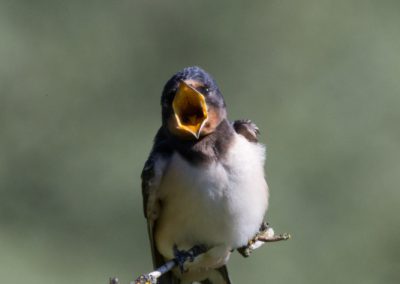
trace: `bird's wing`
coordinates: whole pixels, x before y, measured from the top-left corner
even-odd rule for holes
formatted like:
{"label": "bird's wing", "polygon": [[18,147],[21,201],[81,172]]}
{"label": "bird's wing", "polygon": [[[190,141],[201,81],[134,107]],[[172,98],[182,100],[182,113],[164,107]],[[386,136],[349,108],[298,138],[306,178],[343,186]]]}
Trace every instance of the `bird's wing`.
{"label": "bird's wing", "polygon": [[173,151],[169,146],[167,142],[167,139],[161,127],[154,140],[154,144],[150,154],[145,164],[141,174],[142,184],[143,208],[145,217],[148,219],[155,219],[153,215],[157,215],[157,203],[155,202],[157,198],[157,190],[159,186],[165,170],[168,160],[171,156]]}
{"label": "bird's wing", "polygon": [[231,280],[230,280],[227,268],[227,266],[225,265],[223,266],[219,268],[218,267],[218,272],[219,272],[224,280],[225,283],[227,284],[231,284]]}
{"label": "bird's wing", "polygon": [[233,122],[233,126],[236,132],[237,133],[245,137],[248,141],[256,143],[258,142],[259,129],[256,125],[256,124],[249,120],[237,120]]}
{"label": "bird's wing", "polygon": [[[158,198],[158,191],[162,178],[167,167],[169,158],[172,156],[173,151],[169,146],[161,128],[155,138],[153,148],[145,164],[141,175],[142,181],[142,190],[144,214],[147,219],[149,239],[151,247],[153,264],[154,268],[158,268],[166,262],[157,249],[153,235],[159,213],[160,213],[160,202]],[[168,273],[159,279],[159,283],[176,283],[172,273]]]}

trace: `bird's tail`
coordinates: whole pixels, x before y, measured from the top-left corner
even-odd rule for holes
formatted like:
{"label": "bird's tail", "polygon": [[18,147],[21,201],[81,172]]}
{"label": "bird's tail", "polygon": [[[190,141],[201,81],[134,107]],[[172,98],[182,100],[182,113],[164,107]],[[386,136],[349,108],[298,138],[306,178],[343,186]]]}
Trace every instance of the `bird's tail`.
{"label": "bird's tail", "polygon": [[171,271],[163,275],[158,279],[157,284],[180,284],[181,282]]}
{"label": "bird's tail", "polygon": [[[213,276],[214,276],[200,282],[202,284],[232,284],[231,280],[229,278],[228,270],[226,266],[227,265],[225,265],[215,270],[214,269],[215,273]],[[169,272],[165,274],[158,279],[157,284],[182,284],[181,280],[176,277],[172,272],[173,271],[169,271]]]}
{"label": "bird's tail", "polygon": [[214,279],[207,279],[201,282],[203,284],[232,284],[232,283],[229,277],[228,271],[226,265],[223,266],[215,270],[217,274],[216,277],[211,277]]}
{"label": "bird's tail", "polygon": [[[213,271],[216,273],[212,273],[210,278],[207,279],[200,282],[202,284],[232,284],[232,283],[229,277],[228,271],[226,265],[225,265]],[[165,274],[159,278],[157,283],[160,284],[182,284],[181,280],[176,277],[172,271],[169,271],[169,272]]]}
{"label": "bird's tail", "polygon": [[218,271],[221,275],[223,279],[225,282],[225,284],[232,284],[231,280],[230,280],[227,268],[227,266],[225,265],[223,266],[222,267],[218,269]]}

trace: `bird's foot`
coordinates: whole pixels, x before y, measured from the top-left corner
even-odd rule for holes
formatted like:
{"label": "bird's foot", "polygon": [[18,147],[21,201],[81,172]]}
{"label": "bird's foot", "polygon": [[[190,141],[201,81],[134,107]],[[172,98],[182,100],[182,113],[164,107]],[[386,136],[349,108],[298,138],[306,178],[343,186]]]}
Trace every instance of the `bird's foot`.
{"label": "bird's foot", "polygon": [[256,245],[256,244],[258,240],[258,237],[263,235],[267,233],[268,230],[272,230],[268,222],[263,222],[260,227],[259,231],[252,239],[248,241],[247,245],[239,248],[236,250],[244,257],[249,257],[252,252],[257,248],[260,247]]}
{"label": "bird's foot", "polygon": [[276,235],[272,227],[269,226],[269,224],[264,222],[261,226],[259,232],[250,240],[246,246],[241,247],[237,249],[240,254],[242,254],[242,256],[247,257],[256,249],[260,247],[264,244],[268,242],[275,242],[279,241],[288,240],[291,238],[291,235],[287,233],[280,234]]}
{"label": "bird's foot", "polygon": [[188,261],[193,262],[196,257],[207,250],[205,246],[199,245],[197,245],[193,247],[189,250],[179,250],[176,245],[174,245],[173,250],[174,256],[174,260],[176,264],[179,268],[181,272],[182,273],[188,271],[184,269],[184,264]]}

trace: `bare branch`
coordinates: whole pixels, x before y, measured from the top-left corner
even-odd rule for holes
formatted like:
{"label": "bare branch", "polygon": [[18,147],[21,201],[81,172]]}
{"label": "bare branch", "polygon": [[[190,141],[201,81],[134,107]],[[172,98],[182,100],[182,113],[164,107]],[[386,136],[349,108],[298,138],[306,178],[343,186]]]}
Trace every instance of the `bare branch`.
{"label": "bare branch", "polygon": [[[144,274],[139,277],[133,282],[131,284],[157,284],[157,279],[177,266],[180,266],[188,261],[193,261],[193,259],[206,252],[207,250],[202,247],[196,246],[188,250],[184,259],[179,259],[175,258],[166,262],[166,263],[150,273]],[[286,233],[275,235],[273,228],[267,223],[263,223],[259,231],[253,239],[249,241],[248,245],[247,245],[236,250],[245,257],[251,256],[250,255],[253,251],[266,243],[287,240],[291,238],[290,234]],[[118,278],[110,278],[109,284],[119,284]]]}
{"label": "bare branch", "polygon": [[285,240],[289,240],[291,237],[291,235],[287,233],[283,233],[285,234],[281,234],[270,237],[268,236],[258,236],[257,239],[258,241],[265,242],[273,242]]}
{"label": "bare branch", "polygon": [[268,242],[274,242],[291,239],[291,235],[287,233],[277,235],[276,236],[272,227],[270,227],[268,223],[264,222],[261,226],[259,231],[253,239],[248,242],[247,246],[242,247],[237,249],[240,254],[244,257],[249,257],[252,252]]}
{"label": "bare branch", "polygon": [[184,255],[184,259],[179,259],[175,258],[167,262],[163,265],[155,270],[147,274],[142,275],[136,279],[134,283],[137,284],[156,284],[159,277],[173,269],[175,267],[181,265],[187,261],[191,261],[192,262],[195,258],[201,254],[205,253],[207,250],[205,247],[201,246],[194,246],[194,247],[187,251],[185,257]]}

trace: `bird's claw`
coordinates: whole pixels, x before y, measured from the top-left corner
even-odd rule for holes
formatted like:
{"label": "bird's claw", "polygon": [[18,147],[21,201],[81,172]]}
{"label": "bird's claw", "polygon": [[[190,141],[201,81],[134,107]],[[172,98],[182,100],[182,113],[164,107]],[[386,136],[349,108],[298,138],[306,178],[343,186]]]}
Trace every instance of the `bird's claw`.
{"label": "bird's claw", "polygon": [[182,273],[187,271],[184,267],[185,262],[189,261],[192,262],[194,261],[195,257],[206,250],[205,247],[200,245],[192,247],[190,250],[179,250],[177,246],[175,245],[174,244],[173,250],[174,256],[174,260],[176,264],[179,268],[181,272]]}
{"label": "bird's claw", "polygon": [[259,231],[253,238],[254,239],[249,240],[247,245],[239,248],[236,250],[244,257],[249,257],[254,250],[253,246],[257,241],[258,236],[265,234],[270,227],[269,223],[268,223],[264,221],[261,225]]}

